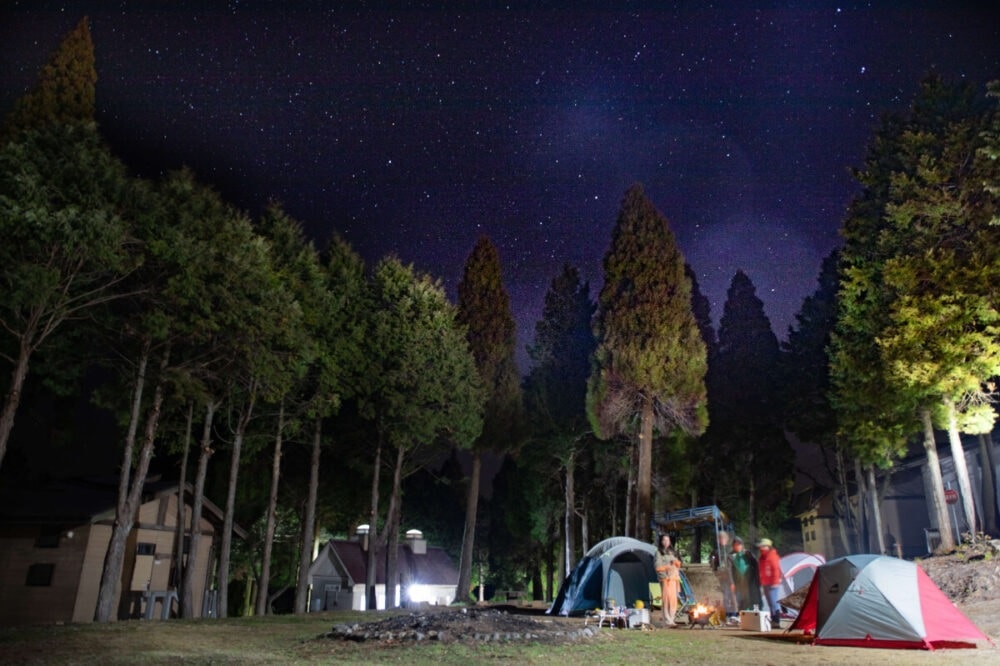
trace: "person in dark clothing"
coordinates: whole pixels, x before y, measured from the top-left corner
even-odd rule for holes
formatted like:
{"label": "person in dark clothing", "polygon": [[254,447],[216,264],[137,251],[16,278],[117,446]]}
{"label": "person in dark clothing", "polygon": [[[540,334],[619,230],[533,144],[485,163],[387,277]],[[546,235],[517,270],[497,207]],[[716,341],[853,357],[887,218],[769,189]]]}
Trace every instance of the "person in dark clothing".
{"label": "person in dark clothing", "polygon": [[759,608],[761,604],[759,573],[757,560],[750,551],[745,550],[743,541],[739,536],[733,539],[732,551],[729,556],[729,568],[733,583],[733,591],[736,598],[737,610],[752,610],[755,606]]}

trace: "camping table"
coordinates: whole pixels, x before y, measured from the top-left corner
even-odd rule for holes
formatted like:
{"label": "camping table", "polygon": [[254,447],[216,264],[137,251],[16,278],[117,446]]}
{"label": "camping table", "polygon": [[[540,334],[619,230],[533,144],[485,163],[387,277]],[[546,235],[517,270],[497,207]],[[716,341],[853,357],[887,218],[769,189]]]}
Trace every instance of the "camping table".
{"label": "camping table", "polygon": [[593,615],[588,615],[584,622],[586,627],[589,620],[596,617],[598,620],[598,626],[600,629],[606,620],[610,628],[619,627],[624,628],[626,625],[627,615],[624,609],[610,611],[602,610]]}

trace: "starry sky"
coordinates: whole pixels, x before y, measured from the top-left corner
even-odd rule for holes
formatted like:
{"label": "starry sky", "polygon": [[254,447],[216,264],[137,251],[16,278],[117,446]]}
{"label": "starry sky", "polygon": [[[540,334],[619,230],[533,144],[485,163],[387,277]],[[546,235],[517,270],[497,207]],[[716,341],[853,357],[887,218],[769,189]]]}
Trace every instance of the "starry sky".
{"label": "starry sky", "polygon": [[667,219],[718,320],[730,280],[739,268],[752,278],[777,336],[784,339],[804,298],[814,290],[821,260],[838,244],[839,225],[855,187],[848,168],[859,165],[881,113],[906,109],[922,77],[931,72],[981,85],[1000,76],[1000,16],[985,3],[925,2],[765,2],[595,3],[216,2],[6,2],[0,6],[0,109],[4,114],[35,81],[44,61],[82,16],[89,15],[96,56],[98,122],[117,153],[140,174],[153,176],[185,164],[250,215],[277,198],[320,244],[336,230],[371,264],[389,252],[438,277],[453,297],[466,259],[479,235],[487,234],[498,247],[518,329],[521,365],[549,284],[565,261],[578,267],[595,296],[602,282],[601,264],[623,195],[636,180]]}

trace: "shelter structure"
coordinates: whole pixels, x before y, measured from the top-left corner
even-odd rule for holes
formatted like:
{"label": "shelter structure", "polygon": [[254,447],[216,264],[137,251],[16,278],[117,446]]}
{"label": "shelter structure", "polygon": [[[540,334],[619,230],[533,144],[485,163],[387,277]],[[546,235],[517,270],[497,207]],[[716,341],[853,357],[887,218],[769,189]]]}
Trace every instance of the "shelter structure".
{"label": "shelter structure", "polygon": [[[680,537],[687,537],[694,541],[701,541],[703,531],[708,531],[717,549],[719,545],[719,534],[725,531],[732,532],[732,524],[726,516],[717,506],[710,505],[701,507],[692,508],[654,515],[652,522],[653,534],[670,534],[675,541]],[[695,557],[696,562],[701,557]]]}
{"label": "shelter structure", "polygon": [[[367,601],[365,593],[368,543],[366,526],[362,526],[356,538],[348,540],[330,540],[322,548],[309,568],[309,583],[311,587],[310,611],[337,610],[367,610]],[[427,603],[435,605],[447,605],[455,601],[458,572],[448,554],[440,547],[429,546],[419,530],[409,530],[404,544],[399,544],[397,563],[399,578],[396,582],[395,593],[402,603]],[[386,548],[376,551],[376,609],[386,609]]]}
{"label": "shelter structure", "polygon": [[[648,606],[652,605],[651,585],[658,589],[654,560],[656,549],[653,545],[628,537],[612,537],[597,544],[588,551],[566,578],[547,614],[564,616],[577,615],[613,604],[624,607],[634,607],[637,601],[641,601]],[[679,610],[692,602],[690,586],[682,568],[679,598]]]}
{"label": "shelter structure", "polygon": [[976,647],[977,642],[992,642],[947,597],[918,565],[912,562],[882,555],[849,555],[831,561],[818,567],[798,616],[789,629],[814,634],[814,644],[859,647],[934,649],[945,647]]}
{"label": "shelter structure", "polygon": [[[0,495],[0,616],[0,625],[93,621],[104,561],[111,536],[117,496],[118,477],[61,480],[25,488],[4,487]],[[144,485],[141,503],[132,530],[128,538],[119,586],[116,618],[168,618],[177,611],[177,558],[194,567],[193,608],[203,617],[214,616],[216,599],[211,581],[224,523],[222,510],[205,498],[201,522],[193,530],[190,524],[193,489],[188,483],[182,492],[177,482],[149,479]],[[197,561],[187,562],[187,548],[178,548],[177,527],[178,503],[184,501],[186,506],[185,545],[198,538]],[[234,525],[234,534],[245,539],[245,531]]]}
{"label": "shelter structure", "polygon": [[709,505],[653,515],[652,530],[657,534],[669,534],[672,538],[674,548],[684,561],[685,579],[683,583],[687,585],[693,598],[708,603],[722,599],[725,593],[718,574],[709,562],[702,562],[701,544],[711,543],[710,551],[717,553],[730,547],[722,547],[721,534],[726,531],[732,535],[732,524],[728,518],[717,506]]}

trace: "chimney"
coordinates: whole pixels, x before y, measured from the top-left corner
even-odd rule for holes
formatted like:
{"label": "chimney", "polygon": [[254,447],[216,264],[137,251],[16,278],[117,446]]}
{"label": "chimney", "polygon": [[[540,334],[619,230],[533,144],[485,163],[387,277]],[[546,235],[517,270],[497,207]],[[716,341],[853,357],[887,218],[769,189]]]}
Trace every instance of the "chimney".
{"label": "chimney", "polygon": [[414,529],[406,531],[405,539],[413,554],[418,555],[426,555],[427,543],[423,536],[422,530]]}
{"label": "chimney", "polygon": [[362,550],[366,552],[368,550],[369,534],[370,529],[368,523],[357,526],[355,534],[358,539],[361,543]]}

